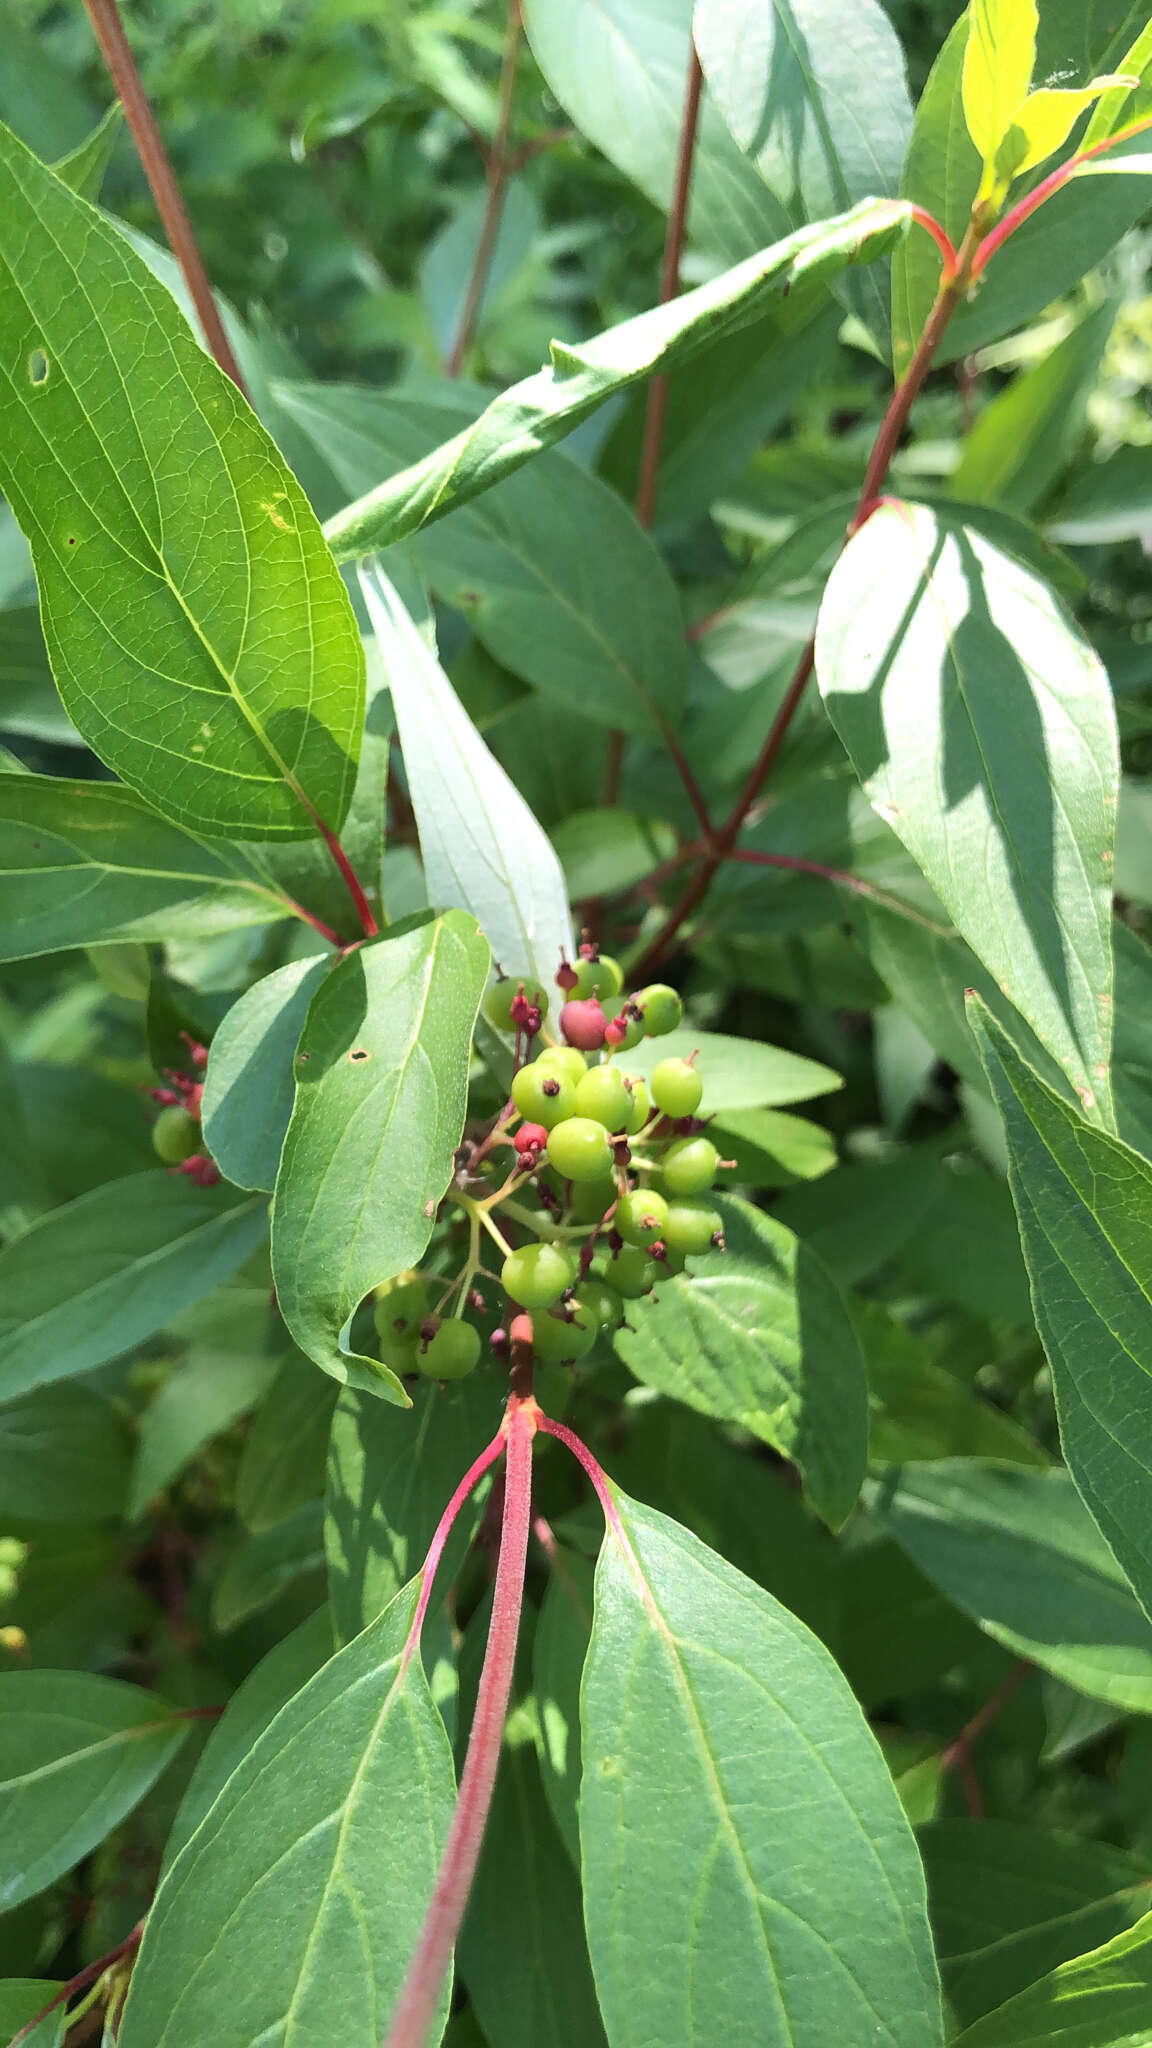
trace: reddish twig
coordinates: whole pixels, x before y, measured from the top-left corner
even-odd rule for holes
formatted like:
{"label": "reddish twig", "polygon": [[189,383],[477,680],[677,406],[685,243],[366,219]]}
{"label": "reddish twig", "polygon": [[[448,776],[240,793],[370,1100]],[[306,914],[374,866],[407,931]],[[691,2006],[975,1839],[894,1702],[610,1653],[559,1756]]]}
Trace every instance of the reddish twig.
{"label": "reddish twig", "polygon": [[139,1947],[144,1932],[144,1922],[142,1918],[123,1941],[104,1955],[84,1968],[62,1985],[40,2011],[36,2014],[11,2038],[7,2048],[18,2048],[52,2011],[91,1985],[116,1963]]}
{"label": "reddish twig", "polygon": [[365,938],[378,936],[379,926],[364,891],[338,835],[324,822],[309,803],[308,808],[345,882],[357,911]]}
{"label": "reddish twig", "polygon": [[531,1509],[532,1442],[539,1418],[535,1402],[512,1393],[507,1414],[506,1481],[499,1556],[486,1652],[456,1810],[421,1935],[383,2048],[424,2048],[468,1899],[492,1799],[511,1689],[522,1602]]}
{"label": "reddish twig", "polygon": [[497,124],[491,149],[485,153],[487,190],[485,210],[457,330],[444,367],[448,377],[459,376],[481,309],[490,274],[504,209],[508,185],[516,167],[508,149],[522,32],[519,0],[508,0],[506,35],[500,82]]}
{"label": "reddish twig", "polygon": [[345,943],[334,929],[291,897],[285,897],[294,915],[311,926],[332,945],[340,950]]}
{"label": "reddish twig", "polygon": [[173,254],[180,266],[211,354],[246,398],[246,388],[213,295],[177,182],[121,20],[116,0],[85,0],[86,9],[121,105]]}
{"label": "reddish twig", "polygon": [[958,266],[958,253],[949,235],[940,222],[927,210],[914,204],[911,208],[911,220],[929,233],[941,253],[942,263],[940,284],[947,284],[955,277]]}
{"label": "reddish twig", "polygon": [[984,1817],[983,1797],[972,1752],[974,1743],[998,1715],[1031,1674],[1033,1667],[1027,1660],[1021,1660],[964,1726],[957,1737],[942,1753],[940,1759],[941,1773],[957,1768],[961,1775],[970,1816],[976,1820]]}
{"label": "reddish twig", "polygon": [[1152,126],[1152,114],[1132,123],[1096,144],[1081,151],[1054,170],[1004,215],[979,244],[971,268],[971,282],[977,282],[991,258],[1028,218],[1076,176],[1081,166]]}

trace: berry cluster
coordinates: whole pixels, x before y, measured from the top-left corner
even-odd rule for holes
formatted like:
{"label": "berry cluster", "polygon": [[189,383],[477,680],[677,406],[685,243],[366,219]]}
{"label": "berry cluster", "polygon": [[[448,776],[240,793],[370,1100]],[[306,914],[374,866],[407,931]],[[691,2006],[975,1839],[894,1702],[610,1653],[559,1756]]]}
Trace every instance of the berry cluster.
{"label": "berry cluster", "polygon": [[[492,1125],[463,1146],[444,1211],[470,1234],[463,1269],[452,1275],[407,1272],[376,1291],[375,1318],[383,1360],[398,1374],[417,1372],[438,1379],[461,1378],[478,1363],[483,1347],[482,1320],[494,1316],[480,1282],[498,1280],[505,1301],[488,1343],[498,1356],[530,1329],[533,1354],[540,1363],[574,1363],[624,1321],[627,1303],[648,1294],[664,1275],[682,1271],[686,1258],[723,1245],[721,1216],[706,1198],[722,1162],[699,1115],[704,1085],[694,1057],[661,1059],[646,1082],[623,1071],[614,1055],[675,1030],[683,1016],[677,991],[660,983],[624,997],[619,964],[586,943],[575,962],[564,961],[555,979],[563,997],[556,1038],[547,1031],[548,992],[502,977],[489,989],[483,1008],[494,1026],[516,1037],[516,1061],[510,1101]],[[485,1237],[501,1255],[497,1273],[481,1262]],[[433,1252],[433,1265],[443,1260],[444,1244]]]}
{"label": "berry cluster", "polygon": [[185,1032],[180,1033],[188,1047],[192,1072],[187,1073],[174,1069],[164,1069],[167,1085],[149,1090],[151,1098],[162,1106],[152,1130],[153,1148],[163,1162],[202,1186],[214,1186],[220,1179],[219,1167],[203,1150],[201,1119],[203,1075],[208,1059],[208,1049]]}

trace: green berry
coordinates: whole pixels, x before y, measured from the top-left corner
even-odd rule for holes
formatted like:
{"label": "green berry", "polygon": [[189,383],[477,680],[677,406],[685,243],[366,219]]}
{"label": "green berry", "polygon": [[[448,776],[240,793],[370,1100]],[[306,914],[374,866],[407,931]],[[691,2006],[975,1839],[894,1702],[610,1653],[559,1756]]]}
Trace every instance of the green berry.
{"label": "green berry", "polygon": [[699,1105],[703,1094],[703,1080],[692,1065],[684,1059],[667,1059],[657,1064],[649,1079],[649,1089],[652,1100],[658,1108],[671,1118],[677,1119],[692,1115]]}
{"label": "green berry", "polygon": [[581,1223],[591,1223],[599,1221],[617,1198],[618,1189],[614,1180],[608,1176],[588,1183],[577,1183],[573,1185],[571,1197],[571,1213],[574,1220]]}
{"label": "green berry", "polygon": [[640,1247],[625,1245],[609,1260],[605,1270],[605,1281],[627,1300],[638,1299],[649,1292],[659,1275],[659,1267]]}
{"label": "green berry", "polygon": [[586,1305],[596,1320],[598,1329],[611,1332],[618,1328],[623,1320],[624,1312],[623,1300],[616,1289],[603,1280],[592,1277],[577,1289],[577,1298]]}
{"label": "green berry", "polygon": [[668,1217],[668,1207],[662,1195],[650,1190],[638,1190],[622,1197],[612,1223],[627,1245],[648,1247],[663,1238]]}
{"label": "green berry", "polygon": [[167,1165],[178,1165],[201,1151],[203,1141],[200,1121],[185,1108],[177,1105],[171,1105],[162,1109],[152,1130],[152,1141],[155,1152]]}
{"label": "green berry", "polygon": [[666,984],[653,984],[637,993],[633,1000],[642,1013],[646,1032],[651,1036],[665,1035],[678,1027],[683,1018],[683,1003],[678,993]]}
{"label": "green berry", "polygon": [[665,1242],[670,1252],[677,1252],[688,1256],[701,1254],[709,1249],[713,1237],[722,1231],[723,1223],[719,1213],[705,1202],[689,1198],[669,1201],[665,1237]]}
{"label": "green berry", "polygon": [[426,1377],[442,1380],[461,1379],[469,1374],[479,1362],[482,1347],[480,1333],[473,1325],[458,1319],[441,1322],[433,1337],[416,1353],[418,1370]]}
{"label": "green berry", "polygon": [[517,1110],[530,1121],[538,1123],[548,1130],[574,1114],[576,1090],[574,1084],[555,1067],[537,1060],[521,1068],[513,1078],[511,1093]]}
{"label": "green berry", "polygon": [[381,1339],[387,1342],[402,1342],[417,1335],[420,1324],[430,1311],[430,1294],[428,1284],[422,1275],[410,1270],[385,1283],[375,1291],[375,1324]]}
{"label": "green berry", "polygon": [[601,1001],[606,1007],[610,1000],[619,995],[623,987],[623,972],[618,962],[611,956],[601,954],[597,964],[598,982],[598,989]]}
{"label": "green berry", "polygon": [[484,995],[483,1004],[484,1014],[496,1028],[509,1034],[516,1029],[511,1016],[511,1006],[522,988],[529,1002],[539,1009],[542,1018],[547,1015],[549,1006],[549,993],[530,980],[522,982],[514,977],[504,977],[493,984]]}
{"label": "green berry", "polygon": [[548,1157],[550,1162],[565,1179],[575,1182],[592,1182],[603,1180],[610,1172],[614,1157],[611,1141],[603,1124],[588,1117],[571,1116],[551,1131],[548,1143]]}
{"label": "green berry", "polygon": [[575,1087],[587,1072],[587,1062],[584,1054],[573,1046],[550,1046],[540,1053],[535,1064],[541,1068],[551,1068],[565,1075]]}
{"label": "green berry", "polygon": [[617,1014],[610,1017],[606,1028],[605,1041],[607,1047],[614,1051],[629,1051],[646,1036],[643,1019],[631,1015],[627,1006]]}
{"label": "green berry", "polygon": [[719,1155],[714,1145],[705,1136],[679,1138],[669,1146],[661,1161],[661,1173],[665,1189],[673,1196],[695,1195],[709,1188],[715,1179]]}
{"label": "green berry", "polygon": [[613,1132],[622,1132],[626,1127],[632,1107],[632,1097],[624,1075],[611,1064],[588,1069],[576,1088],[575,1112],[578,1117],[590,1118]]}
{"label": "green berry", "polygon": [[599,968],[598,963],[580,957],[570,964],[570,973],[574,978],[564,991],[566,1001],[583,1000],[592,996],[594,989],[598,986]]}
{"label": "green berry", "polygon": [[536,1359],[541,1363],[573,1362],[585,1356],[595,1342],[599,1327],[593,1310],[588,1303],[581,1300],[579,1291],[572,1304],[572,1321],[567,1320],[557,1313],[538,1312],[533,1315],[533,1348]]}
{"label": "green berry", "polygon": [[633,1076],[630,1080],[631,1106],[630,1113],[624,1127],[625,1134],[629,1136],[637,1135],[647,1122],[651,1112],[647,1087],[644,1080]]}
{"label": "green berry", "polygon": [[513,1301],[529,1311],[544,1310],[554,1305],[575,1280],[577,1265],[575,1258],[560,1246],[548,1242],[524,1247],[509,1254],[503,1264],[501,1276],[504,1287]]}
{"label": "green berry", "polygon": [[670,1248],[665,1244],[663,1256],[659,1264],[662,1275],[677,1275],[685,1270],[686,1255],[681,1251]]}

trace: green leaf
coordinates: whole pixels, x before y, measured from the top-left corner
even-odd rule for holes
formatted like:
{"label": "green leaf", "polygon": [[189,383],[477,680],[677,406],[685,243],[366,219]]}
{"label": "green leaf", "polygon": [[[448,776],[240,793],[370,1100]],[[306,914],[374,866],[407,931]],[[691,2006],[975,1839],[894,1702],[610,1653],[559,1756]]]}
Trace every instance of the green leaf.
{"label": "green leaf", "polygon": [[254,1535],[244,1537],[228,1557],[214,1585],[211,1609],[213,1628],[223,1635],[268,1608],[295,1582],[310,1575],[316,1579],[314,1598],[322,1596],[323,1540],[323,1515],[320,1502],[314,1499],[289,1518]]}
{"label": "green leaf", "polygon": [[643,1040],[635,1048],[616,1054],[616,1061],[623,1071],[648,1079],[655,1065],[667,1058],[686,1058],[698,1051],[702,1070],[706,1077],[705,1114],[731,1112],[805,1102],[843,1087],[842,1077],[814,1061],[779,1048],[684,1026],[657,1038]]}
{"label": "green leaf", "polygon": [[1081,114],[1104,95],[1117,88],[1131,88],[1138,84],[1137,78],[1111,76],[1093,80],[1086,87],[1073,89],[1041,88],[1030,94],[1017,110],[996,153],[995,168],[997,180],[1006,182],[1018,177],[1041,163],[1063,145]]}
{"label": "green leaf", "polygon": [[329,1433],[338,1393],[336,1386],[318,1378],[309,1361],[290,1351],[257,1408],[244,1447],[236,1477],[236,1507],[242,1521],[255,1534],[272,1529],[324,1494]]}
{"label": "green leaf", "polygon": [[1147,1608],[1152,1609],[1152,1281],[1152,1165],[1125,1145],[1091,1127],[1040,1080],[975,1000],[969,1007],[996,1102],[1006,1122],[1011,1182],[1031,1284],[1036,1321],[1051,1368],[1064,1453],[1080,1491]]}
{"label": "green leaf", "polygon": [[6,1910],[39,1892],[73,1867],[141,1800],[184,1740],[190,1724],[174,1719],[167,1705],[154,1695],[116,1680],[79,1671],[27,1670],[0,1674],[0,1910]]}
{"label": "green leaf", "polygon": [[151,1138],[149,1110],[139,1089],[124,1086],[82,1065],[67,1066],[52,1060],[19,1062],[13,1071],[28,1128],[35,1132],[37,1161],[53,1197],[63,1202],[113,1180],[157,1165]]}
{"label": "green leaf", "polygon": [[985,165],[986,180],[1001,142],[1028,93],[1036,52],[1038,16],[1035,0],[970,0],[962,77],[963,110],[969,134]]}
{"label": "green leaf", "polygon": [[[60,1982],[38,1979],[7,1979],[0,1982],[0,2033],[6,2037],[13,2036],[29,2023],[64,1987]],[[39,2025],[24,2038],[20,2048],[60,2048],[67,2022],[67,2003],[61,2000]]]}
{"label": "green leaf", "polygon": [[604,810],[586,810],[573,812],[552,831],[552,842],[563,868],[568,891],[574,901],[630,888],[677,850],[676,831],[663,819],[615,808]]}
{"label": "green leaf", "polygon": [[1030,1465],[1045,1465],[1048,1461],[1039,1446],[1013,1418],[982,1399],[951,1371],[935,1362],[929,1346],[878,1302],[853,1299],[849,1310],[866,1359],[872,1408],[868,1453],[873,1464],[965,1456],[995,1458]]}
{"label": "green leaf", "polygon": [[640,1380],[704,1413],[741,1425],[799,1467],[813,1508],[834,1528],[845,1520],[857,1498],[868,1458],[867,1382],[859,1346],[841,1292],[818,1258],[772,1218],[733,1198],[720,1198],[728,1249],[691,1260],[691,1272],[671,1278],[654,1297],[629,1305],[629,1322],[614,1338],[617,1353]]}
{"label": "green leaf", "polygon": [[192,1460],[203,1444],[222,1433],[261,1398],[276,1371],[277,1359],[269,1347],[273,1336],[267,1292],[226,1288],[178,1320],[179,1333],[190,1340],[186,1356],[149,1405],[141,1419],[127,1513],[135,1521]]}
{"label": "green leaf", "polygon": [[131,1438],[124,1418],[106,1397],[84,1386],[41,1389],[0,1407],[0,1513],[14,1518],[59,1523],[119,1518],[124,1506],[131,1464]]}
{"label": "green leaf", "polygon": [[828,584],[817,630],[817,672],[825,703],[874,807],[906,845],[964,937],[1070,1079],[1084,1103],[1107,1122],[1112,1115],[1108,1079],[1112,1011],[1111,866],[1118,779],[1117,739],[1111,695],[1104,669],[1043,583],[973,530],[923,506],[886,502],[849,543]]}
{"label": "green leaf", "polygon": [[0,776],[0,871],[4,880],[5,910],[0,932],[0,959],[17,959],[82,945],[205,937],[239,927],[269,923],[290,913],[289,903],[251,857],[234,848],[208,847],[160,815],[132,791],[105,784],[15,774]]}
{"label": "green leaf", "polygon": [[[412,1415],[399,1416],[379,1402],[348,1391],[341,1395],[333,1420],[329,1454],[325,1534],[331,1607],[338,1639],[349,1640],[377,1616],[422,1563],[445,1506],[459,1480],[496,1433],[501,1420],[500,1386],[483,1368],[460,1383],[419,1382],[412,1390]],[[488,1488],[483,1481],[459,1516],[446,1547],[443,1580],[450,1583],[471,1542]]]}
{"label": "green leaf", "polygon": [[50,165],[54,175],[73,191],[94,204],[99,200],[103,180],[120,135],[123,123],[123,109],[118,101],[113,101],[98,124],[82,143]]}
{"label": "green leaf", "polygon": [[402,1382],[379,1360],[343,1349],[340,1337],[354,1310],[371,1288],[418,1262],[430,1238],[436,1208],[447,1187],[464,1124],[470,1040],[489,966],[489,947],[469,915],[454,911],[399,937],[359,947],[341,958],[313,998],[296,1055],[296,1095],[273,1202],[272,1257],[279,1310],[300,1348],[334,1378],[408,1407]]}
{"label": "green leaf", "polygon": [[962,2024],[970,2024],[1059,1964],[1131,1927],[1150,1906],[1149,1877],[1139,1858],[1108,1843],[992,1819],[978,1824],[948,1820],[922,1830],[918,1838],[928,1883],[931,1914],[945,1991]]}
{"label": "green leaf", "polygon": [[533,1641],[533,1693],[536,1715],[536,1734],[542,1785],[551,1814],[575,1867],[580,1868],[578,1806],[581,1776],[580,1691],[592,1622],[594,1566],[576,1551],[558,1549],[552,1559]]}
{"label": "green leaf", "polygon": [[[692,34],[693,0],[608,0],[607,6],[588,0],[526,0],[524,23],[533,55],[548,86],[580,131],[664,212],[671,206]],[[705,91],[700,112],[688,220],[690,241],[732,262],[761,247],[787,228],[786,216],[736,142]]]}
{"label": "green leaf", "polygon": [[956,2037],[953,2048],[1046,2048],[1058,2041],[1061,2048],[1137,2048],[1146,2034],[1152,1987],[1152,1914],[1128,1931],[1088,1954],[1068,1962]]}
{"label": "green leaf", "polygon": [[0,1253],[0,1394],[5,1399],[95,1366],[128,1350],[229,1276],[260,1245],[268,1228],[264,1203],[221,1186],[201,1188],[184,1176],[156,1170],[108,1184],[41,1218]]}
{"label": "green leaf", "polygon": [[[457,1951],[459,1971],[486,2035],[506,2048],[604,2048],[604,2038],[587,1951],[579,1880],[546,1806],[534,1747],[519,1729],[520,1739],[507,1741],[479,1864]],[[517,1967],[509,1972],[508,1957],[514,1953]]]}
{"label": "green leaf", "polygon": [[473,912],[504,973],[532,977],[549,990],[561,952],[572,955],[574,944],[565,886],[557,856],[522,796],[476,730],[431,649],[379,564],[362,570],[361,585],[387,668],[430,899],[439,909],[451,905]]}
{"label": "green leaf", "polygon": [[363,712],[363,655],[352,609],[303,492],[231,382],[196,344],[170,298],[115,230],[4,131],[0,132],[0,345],[7,374],[0,395],[0,481],[32,546],[49,655],[68,713],[98,756],[180,824],[231,838],[307,837],[317,819],[338,830],[351,794]]}
{"label": "green leaf", "polygon": [[612,1518],[597,1568],[595,1617],[581,1699],[584,1762],[580,1823],[589,1947],[611,2048],[661,2041],[697,2048],[725,2039],[754,2041],[762,2048],[826,2048],[830,2039],[927,2047],[942,2040],[939,2001],[918,1857],[883,1759],[832,1659],[794,1617],[687,1532],[611,1487]]}
{"label": "green leaf", "polygon": [[759,317],[775,296],[809,278],[836,272],[849,263],[871,261],[887,251],[907,226],[909,211],[900,201],[867,201],[836,219],[801,229],[732,270],[665,305],[658,306],[583,343],[552,342],[550,365],[496,397],[473,425],[326,523],[324,532],[339,561],[379,550],[480,494],[572,430],[615,393],[651,373],[673,369]]}
{"label": "green leaf", "polygon": [[275,1644],[236,1689],[212,1729],[181,1802],[164,1850],[165,1872],[192,1837],[231,1778],[275,1716],[329,1660],[334,1650],[331,1621],[323,1606]]}
{"label": "green leaf", "polygon": [[[628,731],[650,734],[678,721],[688,665],[676,588],[652,542],[614,491],[562,451],[551,451],[447,521],[428,528],[412,549],[413,559],[437,595],[464,612],[478,638],[505,667],[549,696],[577,701],[583,714]],[[299,385],[276,387],[284,405],[325,455],[348,494],[359,496],[432,453],[452,433],[470,430],[479,407],[438,393],[428,401],[342,387]]]}
{"label": "green leaf", "polygon": [[[136,1965],[119,2038],[123,2048],[156,2048],[167,2039],[183,2048],[245,2048],[281,2033],[303,2048],[379,2048],[428,1904],[455,1800],[451,1752],[417,1652],[405,1654],[420,1584],[416,1579],[372,1626],[336,1655],[284,1706],[242,1758],[160,1884]],[[439,2041],[447,2011],[446,1990],[431,2041]]]}
{"label": "green leaf", "polygon": [[1116,318],[1116,302],[1104,300],[1090,310],[1042,361],[1025,370],[984,408],[965,442],[960,463],[949,479],[950,496],[1007,505],[1027,513],[1042,500],[1064,467],[1082,431],[1088,404]]}
{"label": "green leaf", "polygon": [[[841,7],[805,0],[696,0],[692,31],[710,91],[742,149],[747,152],[791,220],[816,220],[868,196],[895,194],[912,123],[902,47],[882,8],[873,0],[849,0]],[[881,316],[883,279],[863,279],[863,311],[872,297]]]}
{"label": "green leaf", "polygon": [[764,1108],[716,1114],[709,1127],[721,1152],[735,1160],[731,1181],[759,1188],[774,1188],[821,1177],[836,1166],[836,1142],[825,1127],[779,1111]]}
{"label": "green leaf", "polygon": [[991,1637],[1085,1693],[1135,1712],[1152,1712],[1152,1628],[1064,1470],[1044,1471],[964,1459],[903,1468],[878,1494],[873,1511],[929,1578]]}
{"label": "green leaf", "polygon": [[231,1007],[212,1039],[202,1104],[203,1129],[207,1149],[228,1180],[240,1187],[273,1191],[292,1108],[295,1082],[293,1060],[309,1007],[331,964],[329,956],[292,961],[259,980]]}

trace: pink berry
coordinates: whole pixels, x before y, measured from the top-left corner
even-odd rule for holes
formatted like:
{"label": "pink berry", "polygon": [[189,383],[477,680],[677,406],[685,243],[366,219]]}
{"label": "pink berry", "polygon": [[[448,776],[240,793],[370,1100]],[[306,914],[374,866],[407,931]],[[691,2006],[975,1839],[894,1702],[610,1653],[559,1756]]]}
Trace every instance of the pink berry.
{"label": "pink berry", "polygon": [[607,1023],[602,1006],[595,997],[565,1003],[560,1015],[560,1026],[567,1043],[583,1051],[598,1050],[605,1042]]}
{"label": "pink berry", "polygon": [[547,1146],[548,1133],[544,1127],[537,1123],[530,1122],[521,1125],[515,1135],[515,1145],[519,1162],[522,1166],[533,1167]]}

